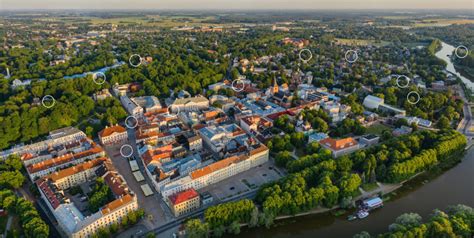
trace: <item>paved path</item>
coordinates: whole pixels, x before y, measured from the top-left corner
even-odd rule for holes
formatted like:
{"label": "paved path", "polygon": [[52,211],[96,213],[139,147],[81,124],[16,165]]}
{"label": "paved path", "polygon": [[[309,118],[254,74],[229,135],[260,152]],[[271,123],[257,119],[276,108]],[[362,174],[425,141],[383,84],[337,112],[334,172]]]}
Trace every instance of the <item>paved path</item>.
{"label": "paved path", "polygon": [[13,219],[13,216],[11,215],[9,215],[8,218],[5,230],[3,236],[3,237],[7,237],[7,234],[11,227]]}

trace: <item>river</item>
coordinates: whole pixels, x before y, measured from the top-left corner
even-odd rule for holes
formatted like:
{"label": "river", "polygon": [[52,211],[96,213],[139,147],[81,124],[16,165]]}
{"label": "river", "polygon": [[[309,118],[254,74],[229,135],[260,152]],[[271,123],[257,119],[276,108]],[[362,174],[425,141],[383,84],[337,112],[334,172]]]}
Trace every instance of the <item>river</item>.
{"label": "river", "polygon": [[457,71],[456,70],[450,58],[453,53],[455,49],[455,47],[444,42],[440,42],[442,43],[442,48],[434,55],[439,58],[445,61],[447,64],[446,70],[455,75],[459,77],[466,86],[467,87],[471,89],[471,91],[474,91],[474,82],[471,81],[467,78],[461,75],[461,73]]}
{"label": "river", "polygon": [[470,147],[472,148],[466,153],[462,162],[439,176],[427,182],[423,176],[408,183],[401,190],[396,192],[400,194],[395,200],[386,202],[384,207],[373,211],[370,216],[362,220],[351,221],[347,221],[345,216],[337,218],[330,214],[323,214],[307,216],[279,221],[270,229],[263,228],[243,229],[239,237],[244,237],[261,238],[265,237],[280,238],[304,238],[308,237],[341,238],[347,237],[350,238],[354,235],[362,231],[367,231],[372,235],[378,234],[387,231],[390,224],[400,215],[407,212],[414,212],[419,214],[426,220],[433,210],[437,208],[444,210],[450,205],[459,204],[463,204],[474,207],[474,177],[471,175],[474,170],[474,147]]}

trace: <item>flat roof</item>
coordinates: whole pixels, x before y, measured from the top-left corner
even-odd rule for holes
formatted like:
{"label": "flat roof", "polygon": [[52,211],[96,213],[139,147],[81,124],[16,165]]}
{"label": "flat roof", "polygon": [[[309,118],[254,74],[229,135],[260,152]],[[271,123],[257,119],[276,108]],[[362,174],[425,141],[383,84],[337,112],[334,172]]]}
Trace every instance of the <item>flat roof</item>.
{"label": "flat roof", "polygon": [[153,192],[148,184],[145,184],[140,186],[145,196],[149,196],[153,194]]}
{"label": "flat roof", "polygon": [[144,181],[145,179],[143,175],[140,171],[136,171],[132,173],[134,174],[133,175],[137,181],[138,182]]}

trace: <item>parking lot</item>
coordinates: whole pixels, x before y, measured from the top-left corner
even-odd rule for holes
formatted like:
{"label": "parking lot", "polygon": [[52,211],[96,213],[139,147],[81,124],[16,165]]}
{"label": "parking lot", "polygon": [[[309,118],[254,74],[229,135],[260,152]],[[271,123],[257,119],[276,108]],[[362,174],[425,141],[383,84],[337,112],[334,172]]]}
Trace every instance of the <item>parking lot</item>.
{"label": "parking lot", "polygon": [[266,163],[239,174],[231,177],[220,182],[206,187],[198,191],[201,193],[205,192],[209,192],[213,197],[215,202],[217,202],[230,199],[230,198],[255,189],[264,184],[278,179],[283,176],[279,171],[275,170],[274,163],[270,161]]}

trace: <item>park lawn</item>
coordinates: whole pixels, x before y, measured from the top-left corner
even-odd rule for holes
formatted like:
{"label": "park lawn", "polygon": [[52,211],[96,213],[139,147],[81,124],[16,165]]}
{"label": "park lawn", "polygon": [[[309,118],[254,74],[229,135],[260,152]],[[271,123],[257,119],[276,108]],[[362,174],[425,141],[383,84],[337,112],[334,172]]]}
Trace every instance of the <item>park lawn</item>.
{"label": "park lawn", "polygon": [[378,187],[377,183],[368,183],[364,184],[361,186],[363,190],[369,192],[367,191],[371,191],[377,189]]}
{"label": "park lawn", "polygon": [[382,132],[386,130],[392,131],[391,130],[391,128],[382,124],[375,124],[373,125],[368,127],[366,131],[367,134],[371,134],[382,135]]}

